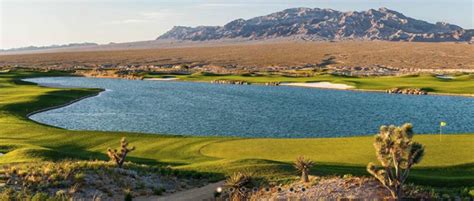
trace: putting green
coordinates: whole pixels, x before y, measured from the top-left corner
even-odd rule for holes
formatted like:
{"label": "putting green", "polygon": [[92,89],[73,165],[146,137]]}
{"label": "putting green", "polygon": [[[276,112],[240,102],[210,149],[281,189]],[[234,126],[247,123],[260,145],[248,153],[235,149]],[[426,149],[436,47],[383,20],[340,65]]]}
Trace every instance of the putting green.
{"label": "putting green", "polygon": [[[349,138],[334,138],[312,139],[245,139],[219,142],[210,144],[202,149],[201,153],[205,155],[219,158],[246,159],[264,159],[285,162],[291,162],[298,156],[303,155],[317,162],[326,163],[339,164],[360,165],[364,166],[370,162],[376,161],[374,148],[372,147],[373,137],[353,137]],[[443,135],[440,142],[438,135],[419,135],[415,137],[415,140],[425,145],[426,154],[422,162],[418,167],[433,167],[459,165],[474,162],[473,154],[474,136],[469,135]]]}

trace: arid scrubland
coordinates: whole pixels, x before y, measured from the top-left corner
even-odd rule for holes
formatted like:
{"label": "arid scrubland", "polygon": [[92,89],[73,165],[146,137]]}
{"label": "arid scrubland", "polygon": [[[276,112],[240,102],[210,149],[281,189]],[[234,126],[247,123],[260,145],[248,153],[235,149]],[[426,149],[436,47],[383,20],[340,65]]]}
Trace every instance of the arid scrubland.
{"label": "arid scrubland", "polygon": [[331,60],[330,66],[365,67],[374,67],[378,66],[405,69],[474,69],[474,46],[466,43],[444,43],[377,42],[350,41],[336,42],[306,42],[286,41],[284,42],[263,43],[257,44],[245,43],[221,46],[195,46],[191,47],[127,50],[73,52],[9,55],[0,55],[0,66],[51,67],[71,67],[76,66],[91,67],[133,65],[161,66],[185,64],[191,66],[199,66],[214,65],[234,68],[277,69],[283,67],[327,65],[327,61]]}

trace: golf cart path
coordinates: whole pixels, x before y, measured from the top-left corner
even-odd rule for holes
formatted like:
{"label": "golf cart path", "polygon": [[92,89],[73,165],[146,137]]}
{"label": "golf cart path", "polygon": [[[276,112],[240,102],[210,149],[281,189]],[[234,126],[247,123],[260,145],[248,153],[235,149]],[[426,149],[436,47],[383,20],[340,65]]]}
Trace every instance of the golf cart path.
{"label": "golf cart path", "polygon": [[212,183],[202,187],[198,188],[191,189],[174,193],[172,194],[161,196],[156,196],[138,197],[134,198],[134,200],[141,201],[167,201],[171,200],[176,201],[193,201],[212,200],[214,197],[214,193],[218,187],[222,186],[224,185],[224,181],[219,181],[221,182]]}

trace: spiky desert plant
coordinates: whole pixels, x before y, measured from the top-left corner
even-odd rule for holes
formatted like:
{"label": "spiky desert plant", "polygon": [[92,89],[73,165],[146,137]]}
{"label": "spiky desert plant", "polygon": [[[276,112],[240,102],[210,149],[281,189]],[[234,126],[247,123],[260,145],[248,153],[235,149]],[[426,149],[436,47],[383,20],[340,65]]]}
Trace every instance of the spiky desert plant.
{"label": "spiky desert plant", "polygon": [[246,200],[246,192],[242,189],[244,188],[251,184],[251,176],[248,174],[240,172],[237,172],[227,178],[225,182],[225,186],[229,189],[231,190],[230,193],[230,200],[233,201],[237,201]]}
{"label": "spiky desert plant", "polygon": [[377,158],[381,164],[381,167],[376,167],[373,163],[369,163],[366,170],[378,180],[390,191],[393,198],[400,200],[402,197],[402,188],[409,174],[411,167],[422,160],[424,153],[424,146],[412,140],[414,134],[412,125],[407,123],[400,127],[392,126],[382,126],[380,129],[380,133],[376,135],[374,144]]}
{"label": "spiky desert plant", "polygon": [[314,166],[314,162],[309,159],[305,159],[303,156],[299,156],[294,162],[293,166],[294,166],[301,175],[301,181],[306,183],[309,182],[309,172],[310,168]]}
{"label": "spiky desert plant", "polygon": [[107,152],[110,159],[110,160],[115,162],[120,169],[122,167],[128,153],[136,149],[133,147],[128,148],[129,143],[128,142],[125,137],[123,137],[120,142],[121,143],[120,152],[117,151],[117,149],[112,149],[110,148],[109,147]]}

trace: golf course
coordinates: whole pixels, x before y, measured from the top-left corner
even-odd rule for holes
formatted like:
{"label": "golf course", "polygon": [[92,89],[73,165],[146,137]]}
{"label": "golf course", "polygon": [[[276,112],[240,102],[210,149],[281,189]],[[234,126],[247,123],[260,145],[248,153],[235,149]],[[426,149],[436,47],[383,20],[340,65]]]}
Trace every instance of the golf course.
{"label": "golf course", "polygon": [[[41,124],[27,118],[30,113],[47,108],[60,106],[81,98],[98,94],[103,89],[61,88],[52,88],[44,87],[20,80],[25,78],[55,76],[63,76],[67,74],[51,72],[45,73],[22,71],[0,72],[0,154],[0,164],[49,161],[58,161],[66,159],[81,160],[107,160],[107,147],[115,147],[123,136],[137,149],[129,154],[128,160],[137,163],[161,166],[169,165],[174,168],[216,174],[223,177],[237,171],[252,172],[256,175],[269,181],[284,181],[298,178],[291,164],[298,156],[302,155],[314,161],[316,165],[311,170],[312,175],[369,175],[366,171],[366,165],[370,162],[377,162],[373,145],[373,134],[357,137],[284,139],[278,138],[198,137],[171,135],[92,131],[74,131]],[[474,133],[444,135],[432,134],[417,134],[414,139],[425,146],[425,155],[423,161],[412,170],[408,181],[416,184],[437,187],[474,187]],[[452,80],[443,80],[427,75],[403,77],[360,78],[338,77],[326,75],[315,78],[255,77],[237,76],[225,76],[217,78],[213,76],[183,76],[178,78],[188,81],[202,81],[220,79],[230,79],[247,80],[253,82],[284,81],[294,82],[313,81],[327,81],[352,85],[358,89],[383,90],[392,87],[420,87],[431,92],[461,94],[474,94],[474,80],[472,75],[461,75]]]}
{"label": "golf course", "polygon": [[323,74],[314,76],[302,77],[296,77],[270,74],[266,75],[258,74],[230,75],[224,75],[196,73],[197,74],[185,75],[149,74],[144,77],[147,78],[176,78],[182,81],[192,81],[209,82],[215,80],[237,80],[255,84],[261,84],[275,82],[295,83],[328,82],[350,85],[359,90],[384,91],[388,89],[396,87],[401,88],[419,88],[431,93],[446,94],[460,94],[470,96],[474,95],[474,75],[470,74],[459,74],[448,79],[444,79],[432,74],[426,74],[398,76],[380,76],[358,77],[342,76],[327,74]]}

